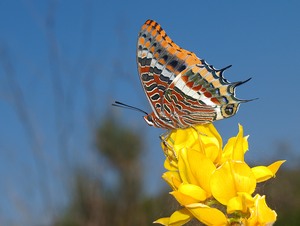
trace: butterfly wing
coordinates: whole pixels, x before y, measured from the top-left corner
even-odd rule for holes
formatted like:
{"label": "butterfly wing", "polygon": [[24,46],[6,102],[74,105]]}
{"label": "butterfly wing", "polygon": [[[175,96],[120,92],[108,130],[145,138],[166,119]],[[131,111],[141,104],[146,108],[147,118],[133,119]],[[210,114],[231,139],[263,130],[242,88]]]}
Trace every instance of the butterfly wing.
{"label": "butterfly wing", "polygon": [[231,83],[224,79],[223,74],[224,69],[218,70],[208,64],[203,60],[199,59],[194,53],[183,49],[173,42],[159,24],[152,20],[147,20],[142,27],[138,37],[137,54],[138,69],[144,90],[153,110],[155,117],[161,119],[170,124],[170,127],[177,128],[183,128],[188,127],[194,124],[203,124],[231,116],[235,114],[242,100],[235,98],[235,87],[243,82]]}

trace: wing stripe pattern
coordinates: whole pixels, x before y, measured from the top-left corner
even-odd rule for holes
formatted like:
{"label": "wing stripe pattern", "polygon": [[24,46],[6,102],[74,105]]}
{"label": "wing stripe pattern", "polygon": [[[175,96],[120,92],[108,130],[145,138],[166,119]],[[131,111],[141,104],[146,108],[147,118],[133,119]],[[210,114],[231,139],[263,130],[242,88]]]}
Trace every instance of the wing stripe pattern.
{"label": "wing stripe pattern", "polygon": [[223,77],[223,73],[226,68],[219,70],[208,64],[204,60],[199,58],[192,52],[183,49],[173,42],[159,24],[152,20],[147,20],[142,27],[138,37],[137,54],[138,71],[140,75],[141,81],[147,97],[151,105],[153,112],[145,118],[147,122],[151,121],[151,125],[168,129],[181,128],[189,127],[195,124],[202,124],[207,123],[234,115],[237,111],[240,103],[245,101],[235,98],[235,87],[244,82],[230,83]]}

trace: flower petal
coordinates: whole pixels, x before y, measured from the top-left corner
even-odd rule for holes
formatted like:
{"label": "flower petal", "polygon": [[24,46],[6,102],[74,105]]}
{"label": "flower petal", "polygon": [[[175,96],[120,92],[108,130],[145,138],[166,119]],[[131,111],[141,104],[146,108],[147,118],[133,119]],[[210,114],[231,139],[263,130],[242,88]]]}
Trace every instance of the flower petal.
{"label": "flower petal", "polygon": [[243,128],[239,123],[239,131],[236,137],[234,137],[230,138],[225,146],[223,151],[221,163],[226,162],[224,161],[231,160],[244,161],[244,155],[248,149],[248,136],[243,137]]}
{"label": "flower petal", "polygon": [[263,182],[271,178],[272,177],[274,177],[279,168],[285,161],[286,160],[283,160],[275,162],[267,167],[265,166],[258,166],[254,167],[251,169],[257,181],[257,183]]}
{"label": "flower petal", "polygon": [[255,204],[253,208],[250,208],[250,216],[247,220],[247,225],[251,226],[264,225],[273,225],[273,224],[276,220],[277,216],[276,212],[268,207],[265,201],[265,196],[261,196],[257,194],[254,198],[255,202]]}
{"label": "flower petal", "polygon": [[221,204],[227,205],[228,201],[233,197],[237,196],[237,192],[245,192],[251,194],[254,192],[256,185],[256,180],[249,166],[245,162],[237,161],[227,161],[218,168],[212,175],[210,183],[211,187],[212,194]]}
{"label": "flower petal", "polygon": [[275,176],[275,175],[280,167],[286,160],[281,160],[277,161],[268,166],[268,167],[272,172],[274,176]]}
{"label": "flower petal", "polygon": [[201,152],[211,159],[214,162],[221,157],[222,151],[222,139],[220,135],[212,123],[203,125],[198,125],[185,129],[177,129],[173,131],[166,135],[162,136],[162,140],[161,145],[164,152],[170,162],[168,166],[173,165],[177,157],[180,150],[184,148],[190,148]]}
{"label": "flower petal", "polygon": [[[215,170],[216,168],[214,164],[210,159],[200,152],[193,150],[187,150],[186,154],[186,158],[184,163],[185,165],[189,170],[184,171],[185,173],[189,173],[192,175],[185,175],[179,174],[182,176],[189,182],[197,185],[204,189],[208,194],[211,194],[210,187],[210,178],[212,174]],[[179,165],[181,166],[181,161],[179,161]]]}
{"label": "flower petal", "polygon": [[178,169],[177,162],[174,161],[167,157],[164,163],[164,168],[170,171],[176,171]]}
{"label": "flower petal", "polygon": [[215,143],[217,145],[221,148],[222,148],[222,138],[219,133],[215,127],[212,123],[207,124],[201,125],[196,125],[195,128],[203,135],[201,136],[212,137],[216,138]]}
{"label": "flower petal", "polygon": [[189,128],[185,129],[178,129],[172,132],[171,138],[174,140],[173,146],[174,148],[177,152],[183,148],[190,147],[191,147],[196,144],[195,143],[195,142],[199,142],[198,135],[197,131],[193,128]]}
{"label": "flower petal", "polygon": [[[201,140],[203,144],[203,154],[209,158],[213,162],[215,162],[221,157],[222,153],[222,139],[220,135],[212,123],[208,124],[207,124],[200,126],[196,126],[196,128],[199,132],[198,133]],[[194,145],[193,148],[195,149]]]}
{"label": "flower petal", "polygon": [[186,207],[193,215],[195,217],[206,225],[215,225],[213,226],[219,225],[217,226],[227,225],[227,220],[224,214],[219,210],[215,208],[212,208],[208,206],[201,203],[194,203],[196,204],[187,205]]}
{"label": "flower petal", "polygon": [[171,193],[181,205],[187,205],[189,204],[198,202],[203,201],[207,198],[207,193],[202,189],[198,186],[191,184],[181,184],[178,189],[178,191],[171,192]]}
{"label": "flower petal", "polygon": [[186,209],[183,209],[176,211],[168,218],[161,218],[153,222],[154,223],[158,223],[163,225],[172,226],[179,226],[183,225],[192,219],[192,214]]}
{"label": "flower petal", "polygon": [[153,222],[153,223],[157,223],[163,225],[169,225],[170,218],[168,217],[163,217],[165,218],[160,218]]}
{"label": "flower petal", "polygon": [[248,207],[249,207],[253,206],[254,200],[250,194],[243,192],[238,192],[238,196],[232,198],[228,201],[227,208],[227,213],[232,213],[236,211],[240,211],[245,213],[248,211]]}
{"label": "flower petal", "polygon": [[242,125],[239,124],[239,131],[237,136],[236,137],[236,141],[234,146],[232,160],[237,160],[244,161],[244,155],[245,153],[248,149],[248,145],[247,138],[249,137],[244,138],[243,133],[243,129]]}
{"label": "flower petal", "polygon": [[273,178],[273,174],[272,172],[268,167],[264,166],[256,166],[251,169],[258,183],[261,182],[265,181],[271,178],[272,176]]}
{"label": "flower petal", "polygon": [[183,182],[184,183],[189,184],[193,184],[198,185],[197,180],[192,171],[190,167],[188,155],[188,152],[186,148],[182,148],[178,153],[178,168],[180,176]]}
{"label": "flower petal", "polygon": [[197,202],[197,200],[192,197],[181,193],[182,192],[177,191],[173,191],[169,193],[174,196],[174,197],[180,205],[184,206],[185,205],[191,204]]}
{"label": "flower petal", "polygon": [[174,171],[169,171],[165,172],[162,176],[162,177],[169,185],[173,190],[177,190],[179,186],[182,182],[178,172]]}

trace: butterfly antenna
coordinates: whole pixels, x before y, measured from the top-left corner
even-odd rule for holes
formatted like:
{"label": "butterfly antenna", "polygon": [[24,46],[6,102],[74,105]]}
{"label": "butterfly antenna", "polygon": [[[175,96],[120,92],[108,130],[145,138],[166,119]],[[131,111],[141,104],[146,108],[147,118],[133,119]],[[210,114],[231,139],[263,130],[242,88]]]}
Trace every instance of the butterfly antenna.
{"label": "butterfly antenna", "polygon": [[144,113],[146,115],[147,115],[149,114],[145,111],[139,108],[129,105],[126,104],[118,101],[114,101],[116,102],[112,104],[112,106],[119,107],[127,109],[129,109]]}

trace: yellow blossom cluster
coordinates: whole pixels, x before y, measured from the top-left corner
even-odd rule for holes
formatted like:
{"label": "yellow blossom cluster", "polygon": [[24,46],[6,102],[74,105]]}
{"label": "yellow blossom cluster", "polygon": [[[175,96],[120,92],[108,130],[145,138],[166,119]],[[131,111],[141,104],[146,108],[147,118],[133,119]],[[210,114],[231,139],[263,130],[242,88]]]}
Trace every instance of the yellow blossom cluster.
{"label": "yellow blossom cluster", "polygon": [[164,166],[168,171],[163,174],[163,179],[169,184],[173,191],[169,193],[181,204],[182,208],[174,212],[170,217],[161,218],[153,222],[164,225],[175,226],[183,225],[192,219],[196,219],[206,225],[213,225],[217,226],[228,225],[245,225],[249,226],[268,225],[272,225],[276,220],[276,212],[267,206],[264,195],[254,194],[257,184],[273,177],[281,165],[284,161],[278,161],[268,166],[261,166],[251,167],[244,161],[244,155],[248,149],[248,136],[243,136],[243,128],[240,124],[237,136],[230,138],[223,149],[222,138],[212,123],[205,125],[200,125],[186,129],[178,129],[170,132],[166,137],[162,137],[162,147],[165,153],[166,158]]}

